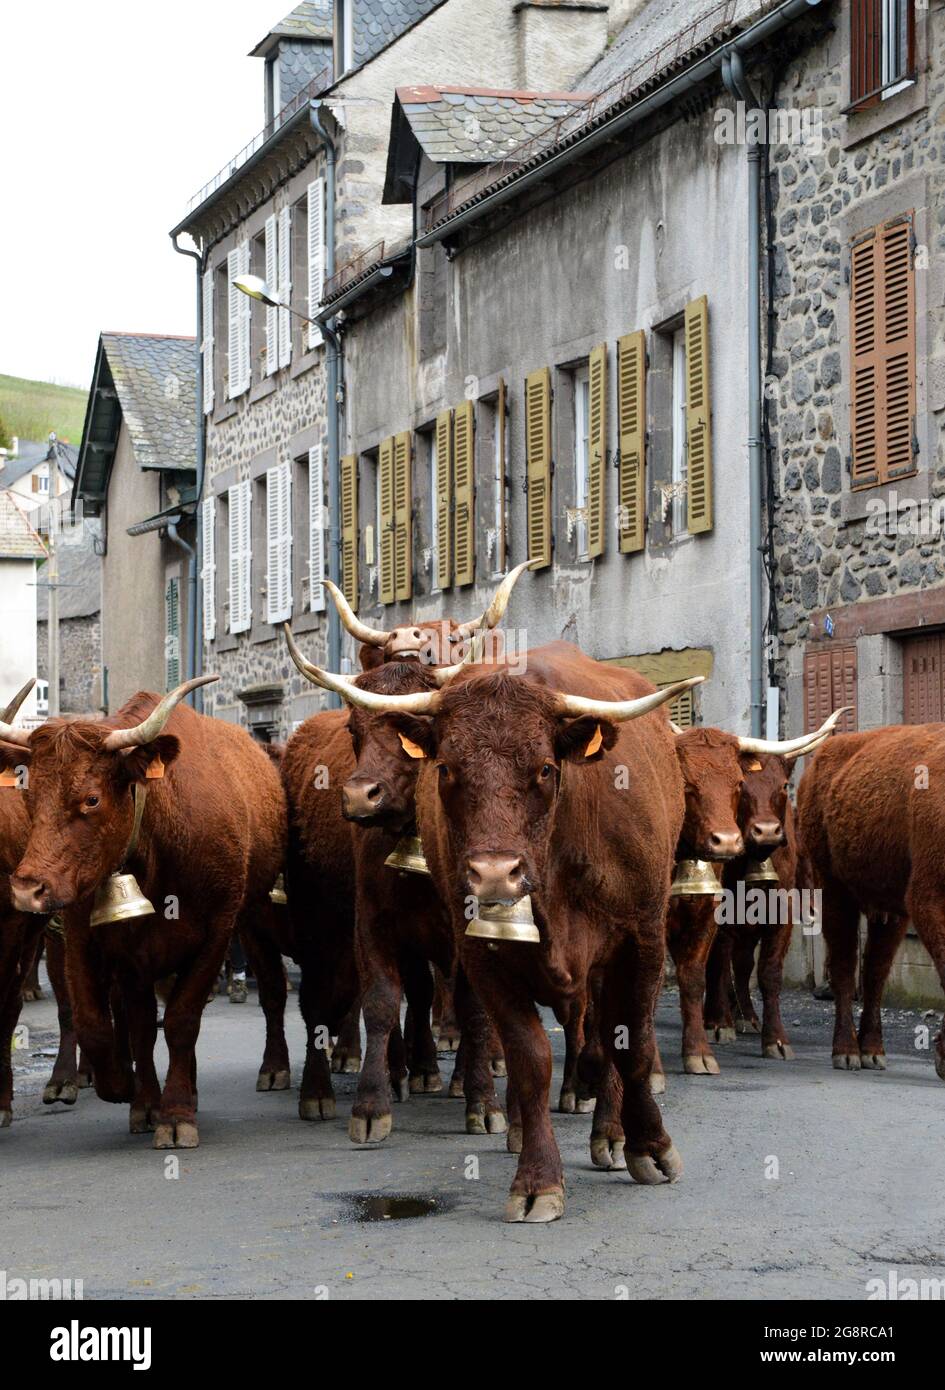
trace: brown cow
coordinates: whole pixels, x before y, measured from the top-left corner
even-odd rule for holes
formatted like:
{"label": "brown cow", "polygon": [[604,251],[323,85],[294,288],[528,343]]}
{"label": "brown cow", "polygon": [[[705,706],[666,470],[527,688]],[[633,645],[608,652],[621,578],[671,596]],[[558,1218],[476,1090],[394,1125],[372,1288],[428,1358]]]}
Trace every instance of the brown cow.
{"label": "brown cow", "polygon": [[[602,971],[600,1033],[612,1064],[595,1110],[594,1138],[618,1147],[626,1130],[630,1174],[648,1184],[678,1178],[682,1163],[665,1130],[648,1082],[654,1051],[653,1013],[662,971],[665,914],[672,861],[683,817],[683,789],[670,728],[658,706],[699,681],[691,680],[658,692],[633,672],[600,666],[565,642],[528,652],[527,671],[517,676],[502,668],[475,666],[441,690],[421,695],[367,699],[373,709],[394,715],[399,732],[427,753],[417,788],[418,823],[437,891],[452,911],[454,933],[466,973],[499,1030],[509,1069],[509,1146],[521,1154],[506,1211],[507,1221],[550,1221],[563,1214],[563,1172],[547,1109],[552,1053],[533,1001],[550,1005],[562,1020],[586,993],[589,971],[598,964]],[[542,943],[490,942],[464,935],[471,914],[480,903],[516,901],[529,894]]]}
{"label": "brown cow", "polygon": [[[941,855],[945,832],[945,805],[939,789],[945,784],[945,724],[886,727],[863,733],[838,735],[821,749],[803,774],[797,795],[802,848],[810,858],[815,884],[822,892],[822,923],[836,1013],[832,1050],[834,1068],[850,1070],[886,1068],[879,1013],[882,991],[907,918],[911,920],[945,987],[945,872]],[[852,1011],[861,912],[868,917],[869,931],[863,973],[864,1006],[857,1034]],[[945,1041],[940,1033],[936,1043],[936,1071],[945,1081]]]}
{"label": "brown cow", "polygon": [[[285,804],[277,770],[245,731],[178,705],[188,691],[216,677],[206,676],[185,683],[163,698],[142,692],[104,722],[52,720],[30,734],[0,724],[4,759],[29,762],[28,806],[32,818],[27,845],[11,881],[17,910],[43,914],[64,909],[67,975],[78,1037],[93,1067],[95,1089],[103,1100],[131,1103],[130,1127],[134,1134],[153,1128],[155,1148],[197,1146],[195,1047],[203,1008],[221,966],[230,936],[237,925],[248,935],[269,919],[269,893],[285,854]],[[139,840],[126,865],[157,910],[151,915],[93,926],[90,921],[95,892],[124,859],[132,836],[136,800],[147,787]],[[153,1065],[156,1024],[155,980],[177,976],[165,1010],[164,1031],[171,1062],[162,1093]],[[278,983],[286,988],[277,949],[272,941],[265,966],[278,962],[278,982],[257,961],[263,1008],[278,1016]],[[268,1056],[263,1065],[288,1071],[288,1057]],[[126,1027],[130,1052],[122,1044]]]}

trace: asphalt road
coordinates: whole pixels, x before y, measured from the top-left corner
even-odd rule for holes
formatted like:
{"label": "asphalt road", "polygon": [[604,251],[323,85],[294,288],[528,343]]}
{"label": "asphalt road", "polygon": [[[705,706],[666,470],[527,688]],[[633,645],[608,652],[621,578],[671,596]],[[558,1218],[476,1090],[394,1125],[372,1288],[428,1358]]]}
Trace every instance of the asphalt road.
{"label": "asphalt road", "polygon": [[[72,1109],[42,1106],[39,1093],[52,1061],[38,1054],[54,1041],[55,1013],[49,999],[24,1007],[31,1051],[18,1053],[13,1127],[0,1132],[0,1267],[10,1277],[83,1279],[86,1297],[163,1298],[496,1299],[777,1297],[863,1299],[870,1278],[945,1278],[945,1092],[928,1052],[913,1047],[920,1014],[887,1013],[888,1072],[837,1073],[829,1065],[830,1006],[792,993],[783,1014],[798,1057],[794,1062],[764,1061],[756,1036],[719,1046],[720,1077],[682,1075],[676,995],[667,991],[660,1006],[659,1036],[667,1072],[666,1125],[685,1161],[684,1177],[676,1186],[638,1187],[622,1174],[595,1171],[588,1155],[589,1116],[555,1116],[555,1130],[564,1156],[568,1206],[563,1220],[548,1226],[504,1225],[499,1217],[515,1163],[501,1136],[466,1136],[461,1102],[442,1096],[415,1097],[395,1107],[393,1136],[376,1150],[356,1149],[346,1135],[355,1077],[337,1076],[338,1119],[305,1124],[296,1117],[297,1091],[258,1095],[253,1086],[262,1048],[263,1019],[254,995],[240,1008],[219,997],[206,1010],[199,1046],[201,1148],[181,1153],[179,1178],[166,1177],[166,1156],[127,1131],[127,1107],[107,1105],[86,1090]],[[294,994],[288,1008],[294,1082],[300,1076],[303,1036]],[[553,1030],[556,1093],[564,1036]],[[406,1198],[408,1216],[373,1199]]]}

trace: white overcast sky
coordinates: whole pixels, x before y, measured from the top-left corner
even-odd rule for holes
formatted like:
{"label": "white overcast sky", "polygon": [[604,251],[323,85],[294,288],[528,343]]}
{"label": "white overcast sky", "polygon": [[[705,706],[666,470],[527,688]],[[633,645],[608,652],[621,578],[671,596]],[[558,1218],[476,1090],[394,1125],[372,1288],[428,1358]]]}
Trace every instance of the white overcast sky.
{"label": "white overcast sky", "polygon": [[0,264],[3,270],[0,304],[0,373],[88,386],[101,329],[193,334],[194,330],[195,262],[174,252],[167,233],[185,214],[187,200],[264,125],[263,62],[245,55],[294,4],[289,0],[47,0],[41,5],[8,1],[0,5],[0,181]]}

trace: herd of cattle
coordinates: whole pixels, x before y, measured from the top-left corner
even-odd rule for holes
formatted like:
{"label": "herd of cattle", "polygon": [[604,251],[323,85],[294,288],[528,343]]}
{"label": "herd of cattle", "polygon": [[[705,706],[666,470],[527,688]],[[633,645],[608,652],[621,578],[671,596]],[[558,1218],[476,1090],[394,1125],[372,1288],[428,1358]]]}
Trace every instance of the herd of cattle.
{"label": "herd of cattle", "polygon": [[[670,895],[677,862],[713,860],[727,888],[770,859],[782,890],[803,882],[819,887],[835,1004],[834,1066],[884,1067],[879,1004],[894,953],[910,917],[945,982],[945,795],[945,725],[928,725],[831,736],[839,711],[815,734],[782,743],[743,738],[713,728],[675,729],[665,705],[695,680],[656,690],[636,672],[595,661],[564,641],[531,650],[511,668],[495,633],[524,564],[509,573],[480,619],[375,630],[358,621],[335,586],[326,584],[362,655],[359,676],[333,675],[306,661],[286,628],[289,651],[300,673],[344,702],[307,720],[282,748],[265,748],[240,729],[180,703],[204,675],[163,697],[141,693],[110,718],[51,720],[28,732],[12,723],[29,686],[0,717],[0,1128],[12,1122],[11,1044],[26,977],[43,938],[60,1017],[60,1051],[43,1100],[73,1103],[82,1081],[106,1101],[129,1103],[132,1133],[152,1132],[157,1149],[198,1145],[195,1048],[202,1014],[236,930],[257,980],[267,1031],[258,1090],[289,1087],[283,955],[297,961],[307,1046],[298,1107],[304,1121],[334,1117],[333,1070],[359,1070],[361,1010],[367,1039],[349,1126],[353,1142],[379,1143],[392,1131],[391,1098],[441,1091],[434,1024],[460,1036],[450,1094],[464,1095],[467,1132],[503,1134],[519,1161],[504,1215],[508,1221],[550,1222],[564,1212],[564,1174],[549,1115],[552,1055],[536,1004],[552,1008],[567,1042],[559,1110],[592,1113],[591,1159],[648,1184],[676,1180],[683,1168],[654,1097],[665,1085],[653,1027],[667,947],[679,982],[686,1073],[719,1073],[710,1042],[757,1030],[765,1058],[792,1057],[779,1009],[782,969],[793,922],[719,927],[714,894]],[[532,936],[469,931],[498,910],[529,904]],[[119,869],[139,896],[136,916],[100,909]],[[852,1014],[860,913],[869,919],[859,1035]],[[170,1067],[162,1090],[154,1065],[159,981]],[[823,744],[799,783],[797,824],[787,793],[793,761]],[[397,849],[419,835],[422,873],[404,870]],[[760,1022],[748,987],[759,943]],[[493,1083],[508,1068],[505,1110]],[[945,1080],[945,1049],[938,1038],[936,1068]]]}

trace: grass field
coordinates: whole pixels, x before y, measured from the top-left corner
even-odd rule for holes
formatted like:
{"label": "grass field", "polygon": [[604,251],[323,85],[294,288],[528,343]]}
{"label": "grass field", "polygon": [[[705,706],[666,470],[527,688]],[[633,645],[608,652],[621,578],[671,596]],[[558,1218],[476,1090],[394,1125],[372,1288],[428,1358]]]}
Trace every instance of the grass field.
{"label": "grass field", "polygon": [[0,417],[9,435],[38,442],[44,440],[52,430],[64,441],[78,446],[81,439],[88,393],[76,388],[0,375]]}

